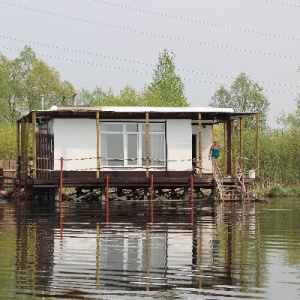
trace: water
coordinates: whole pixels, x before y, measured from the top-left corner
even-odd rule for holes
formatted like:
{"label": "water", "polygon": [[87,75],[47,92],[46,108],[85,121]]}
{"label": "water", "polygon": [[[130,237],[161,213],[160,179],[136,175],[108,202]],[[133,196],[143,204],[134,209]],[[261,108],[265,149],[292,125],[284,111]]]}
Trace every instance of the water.
{"label": "water", "polygon": [[119,202],[110,203],[108,215],[105,206],[97,202],[63,202],[63,215],[58,209],[45,203],[33,204],[1,199],[0,207],[0,299],[198,299],[300,299],[300,252],[299,231],[300,199],[281,199],[271,200],[267,203],[224,203],[195,202],[192,216],[189,204],[176,203],[154,204],[153,216],[149,206],[143,203],[127,202],[123,205]]}

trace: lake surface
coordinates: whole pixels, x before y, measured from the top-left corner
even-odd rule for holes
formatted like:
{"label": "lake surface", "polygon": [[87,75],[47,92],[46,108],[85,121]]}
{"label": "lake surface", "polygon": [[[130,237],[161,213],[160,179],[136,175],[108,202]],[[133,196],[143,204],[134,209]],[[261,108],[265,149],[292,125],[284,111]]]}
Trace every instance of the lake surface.
{"label": "lake surface", "polygon": [[96,201],[64,202],[61,214],[59,209],[46,203],[27,203],[0,199],[0,299],[196,299],[300,299],[300,243],[299,239],[300,219],[300,199],[284,199],[268,200],[268,203],[214,203],[195,200],[192,211],[189,203],[154,203],[153,215],[148,204],[143,202],[111,202],[107,211],[105,204]]}

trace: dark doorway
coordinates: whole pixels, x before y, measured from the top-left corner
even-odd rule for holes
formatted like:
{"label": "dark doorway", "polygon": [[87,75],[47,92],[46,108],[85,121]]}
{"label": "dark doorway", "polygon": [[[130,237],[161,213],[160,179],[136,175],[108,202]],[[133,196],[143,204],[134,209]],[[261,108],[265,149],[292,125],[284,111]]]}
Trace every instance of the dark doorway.
{"label": "dark doorway", "polygon": [[197,158],[197,136],[196,134],[192,134],[192,158]]}

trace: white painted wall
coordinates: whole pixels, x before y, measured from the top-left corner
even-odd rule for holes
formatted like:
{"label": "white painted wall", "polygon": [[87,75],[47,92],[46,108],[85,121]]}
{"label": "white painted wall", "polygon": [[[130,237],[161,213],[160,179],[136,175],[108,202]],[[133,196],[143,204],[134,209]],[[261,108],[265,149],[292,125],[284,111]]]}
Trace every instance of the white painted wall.
{"label": "white painted wall", "polygon": [[166,124],[167,132],[166,130],[167,150],[167,159],[168,157],[167,170],[170,171],[181,171],[192,170],[192,135],[191,120],[183,119],[181,120],[167,120]]}
{"label": "white painted wall", "polygon": [[[70,171],[73,170],[79,170],[96,171],[96,128],[94,119],[72,119],[54,119],[49,129],[50,133],[54,132],[54,170],[60,170],[60,158],[64,157],[64,170]],[[167,156],[168,160],[167,167],[167,171],[183,171],[192,170],[192,134],[198,134],[198,129],[197,125],[191,127],[191,119],[175,120],[171,120],[166,120],[166,138]],[[209,149],[212,142],[212,126],[208,125],[202,130],[203,159],[202,163],[203,169],[203,173],[211,173],[211,163],[208,159]]]}
{"label": "white painted wall", "polygon": [[[209,158],[209,153],[210,147],[212,143],[213,135],[212,125],[205,125],[205,127],[202,127],[202,170],[203,174],[208,173],[212,173],[212,166],[211,161],[207,158]],[[193,125],[192,128],[192,133],[197,135],[197,140],[198,138],[198,125]],[[198,157],[198,152],[199,154],[198,145],[198,139],[197,142],[197,159]]]}
{"label": "white painted wall", "polygon": [[[53,125],[54,137],[54,170],[60,170],[60,158],[69,159],[64,162],[63,169],[67,171],[74,170],[79,170],[96,171],[96,128],[95,119],[54,119]],[[75,160],[82,158],[84,160]]]}

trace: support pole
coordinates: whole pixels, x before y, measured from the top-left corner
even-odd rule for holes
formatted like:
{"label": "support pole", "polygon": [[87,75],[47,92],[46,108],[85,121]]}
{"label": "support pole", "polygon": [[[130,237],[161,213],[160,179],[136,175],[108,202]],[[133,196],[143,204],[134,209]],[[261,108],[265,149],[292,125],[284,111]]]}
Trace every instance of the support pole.
{"label": "support pole", "polygon": [[29,122],[28,118],[26,118],[25,125],[25,151],[24,164],[25,168],[24,179],[25,181],[28,177],[29,163]]}
{"label": "support pole", "polygon": [[96,162],[96,178],[99,178],[100,172],[100,127],[99,116],[99,112],[96,112],[96,157],[97,155]]}
{"label": "support pole", "polygon": [[21,126],[20,122],[17,122],[16,135],[17,135],[16,144],[16,155],[18,164],[17,165],[17,174],[16,178],[20,179],[20,170],[21,172],[20,165],[20,160],[21,160],[20,158],[21,154],[20,147],[21,144],[20,139],[20,124]]}
{"label": "support pole", "polygon": [[227,174],[232,176],[232,147],[231,143],[232,139],[232,131],[231,121],[229,117],[226,121],[226,132],[227,138],[226,142],[227,146],[227,167],[226,171]]}
{"label": "support pole", "polygon": [[33,170],[33,174],[32,172],[33,179],[36,179],[37,177],[37,156],[37,150],[36,133],[36,112],[33,112],[32,115],[32,160],[33,166],[32,164]]}
{"label": "support pole", "polygon": [[149,145],[149,114],[147,111],[146,116],[146,137],[145,135],[146,141],[145,140],[146,144],[146,173],[146,178],[149,178],[149,156],[150,152]]}
{"label": "support pole", "polygon": [[202,119],[201,113],[198,113],[198,148],[199,166],[199,177],[202,177],[203,170],[202,166],[203,168],[202,160],[203,162],[202,151]]}
{"label": "support pole", "polygon": [[240,117],[240,168],[242,173],[244,174],[244,167],[245,169],[244,162],[245,162],[244,157],[244,124],[243,119],[244,118]]}
{"label": "support pole", "polygon": [[154,179],[153,174],[151,174],[150,181],[150,212],[151,224],[153,224],[154,216],[154,205],[153,201],[154,185]]}
{"label": "support pole", "polygon": [[228,174],[228,169],[227,165],[228,159],[228,154],[227,149],[228,151],[227,138],[227,124],[225,121],[223,124],[223,133],[224,147],[225,151],[224,152],[224,173],[227,174]]}
{"label": "support pole", "polygon": [[235,178],[237,177],[237,171],[236,154],[236,129],[235,131],[236,124],[235,120],[232,120],[232,152],[232,177]]}
{"label": "support pole", "polygon": [[21,157],[19,161],[20,163],[20,171],[21,173],[20,180],[23,180],[25,176],[25,167],[24,160],[25,162],[26,152],[25,154],[26,148],[25,143],[26,138],[25,133],[26,135],[25,126],[25,121],[26,120],[22,119],[21,124]]}
{"label": "support pole", "polygon": [[256,165],[255,169],[256,169],[257,178],[259,178],[260,174],[259,172],[260,168],[260,159],[259,155],[260,157],[259,146],[259,114],[256,114],[256,151],[255,149],[256,155]]}

